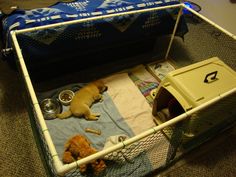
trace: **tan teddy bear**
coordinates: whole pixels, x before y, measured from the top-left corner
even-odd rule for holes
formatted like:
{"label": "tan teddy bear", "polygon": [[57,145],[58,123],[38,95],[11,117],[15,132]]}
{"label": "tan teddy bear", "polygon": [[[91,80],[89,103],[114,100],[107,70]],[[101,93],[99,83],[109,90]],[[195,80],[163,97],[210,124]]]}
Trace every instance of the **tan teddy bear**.
{"label": "tan teddy bear", "polygon": [[[68,140],[68,141],[65,145],[65,150],[64,152],[62,161],[67,164],[83,158],[88,156],[97,152],[97,150],[90,146],[90,142],[83,136],[81,135],[77,135]],[[94,160],[88,164],[86,164],[80,165],[80,171],[81,173],[85,173],[89,165],[91,166],[95,175],[99,175],[106,167],[105,163],[103,160],[99,159],[95,160]]]}

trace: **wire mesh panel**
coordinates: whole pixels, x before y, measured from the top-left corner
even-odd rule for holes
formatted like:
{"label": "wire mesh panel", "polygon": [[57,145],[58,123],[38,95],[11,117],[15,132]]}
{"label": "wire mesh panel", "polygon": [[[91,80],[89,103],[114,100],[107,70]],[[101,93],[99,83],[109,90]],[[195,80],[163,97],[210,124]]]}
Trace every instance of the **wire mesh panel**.
{"label": "wire mesh panel", "polygon": [[[188,118],[188,120],[178,123],[161,131],[154,132],[150,135],[129,145],[124,145],[124,147],[107,154],[100,158],[106,161],[106,168],[102,173],[96,176],[118,177],[123,176],[144,176],[157,169],[160,169],[171,163],[176,157],[178,151],[182,156],[185,152],[204,142],[209,138],[231,125],[235,120],[235,98],[235,94],[209,108],[195,113]],[[193,15],[194,16],[186,16],[189,31],[184,37],[184,39],[176,37],[172,46],[170,56],[176,66],[181,67],[215,56],[217,56],[234,69],[236,69],[236,64],[235,60],[236,56],[236,42],[234,40],[206,22]],[[44,133],[38,120],[37,114],[32,106],[34,116],[31,116],[32,122],[36,125],[45,158],[49,167],[52,176],[58,176],[54,167],[54,161],[49,149],[48,143],[45,139]],[[63,175],[70,177],[73,176],[94,176],[93,170],[90,163],[88,163],[88,170],[86,174],[80,172],[80,165],[68,172]],[[84,23],[89,26],[89,30],[80,32],[77,39],[82,40],[91,37],[93,38],[100,37],[100,33],[93,28],[88,23]],[[156,42],[149,38],[135,40],[141,44],[145,41],[141,48],[134,47],[133,52],[137,51],[137,49],[148,49]],[[42,43],[36,44],[35,41],[41,39],[35,39],[29,43],[28,37],[31,35],[28,33],[19,37],[20,41],[20,45],[42,45]],[[163,40],[164,49],[159,53],[165,53],[169,41],[169,37],[165,37]],[[51,33],[43,37],[45,42],[49,44],[55,42],[50,39]],[[71,38],[70,30],[61,38]],[[27,56],[27,50],[23,50],[23,54],[29,61],[31,56]],[[126,53],[129,48],[120,46]],[[46,43],[44,45],[45,51],[49,50]],[[151,14],[152,21],[157,18]],[[45,65],[49,70],[51,66]],[[133,43],[127,42],[128,46]],[[93,54],[96,55],[96,48]],[[59,27],[59,31],[64,30]],[[121,138],[120,143],[124,142]],[[148,45],[149,41],[152,45]],[[63,56],[67,56],[66,52]],[[227,107],[227,113],[225,110]],[[99,50],[104,50],[100,48]]]}
{"label": "wire mesh panel", "polygon": [[186,20],[188,25],[189,32],[185,35],[183,40],[176,38],[173,44],[170,56],[175,62],[176,66],[180,67],[184,66],[204,60],[209,58],[217,56],[228,65],[235,70],[236,68],[236,64],[235,60],[236,56],[236,40],[235,40],[218,29],[205,21],[194,15],[186,16]]}
{"label": "wire mesh panel", "polygon": [[[161,132],[157,132],[141,140],[136,142],[117,151],[115,151],[103,157],[106,161],[107,169],[97,176],[105,176],[109,177],[112,176],[116,177],[123,176],[144,176],[149,174],[154,168],[161,167],[165,166],[168,151],[167,151],[169,144],[168,140],[165,138]],[[91,168],[91,171],[85,174],[81,174],[78,169],[66,174],[66,176],[94,176]]]}
{"label": "wire mesh panel", "polygon": [[[188,26],[188,32],[183,39],[176,37],[175,38],[172,45],[169,58],[174,64],[177,69],[213,57],[218,57],[234,70],[236,69],[236,41],[235,39],[209,23],[195,15],[190,13],[185,15]],[[180,147],[182,155],[184,150],[185,151],[192,149],[227,128],[231,127],[235,121],[235,94],[206,109],[192,115],[181,125],[176,125],[163,129],[164,133],[169,137],[171,143],[176,145],[171,147]],[[165,45],[169,43],[164,41],[169,39],[164,38],[163,40]],[[158,57],[163,57],[163,54]],[[175,151],[176,149],[171,150]]]}
{"label": "wire mesh panel", "polygon": [[193,115],[193,117],[189,119],[187,123],[186,122],[185,132],[183,135],[183,141],[186,142],[182,144],[183,150],[186,150],[191,149],[198,145],[215,136],[219,133],[230,127],[234,126],[235,122],[235,117],[236,113],[235,111],[236,99],[236,95],[234,94],[227,97],[219,102],[216,103],[207,109],[204,109],[200,111]]}

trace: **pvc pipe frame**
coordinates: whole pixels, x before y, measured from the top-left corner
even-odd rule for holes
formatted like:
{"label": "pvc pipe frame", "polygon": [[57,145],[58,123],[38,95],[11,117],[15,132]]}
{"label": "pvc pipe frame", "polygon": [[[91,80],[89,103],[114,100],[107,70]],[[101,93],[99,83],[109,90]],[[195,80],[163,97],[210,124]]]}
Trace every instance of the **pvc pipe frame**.
{"label": "pvc pipe frame", "polygon": [[223,28],[207,18],[199,13],[190,8],[184,4],[182,4],[183,7],[195,15],[207,22],[222,32],[231,37],[235,40],[236,40],[236,36]]}
{"label": "pvc pipe frame", "polygon": [[160,7],[131,11],[122,13],[106,15],[77,20],[55,24],[19,30],[11,31],[12,40],[20,65],[29,93],[31,97],[32,104],[34,105],[35,112],[42,130],[43,135],[47,143],[50,153],[52,157],[55,170],[58,175],[63,175],[68,172],[74,169],[83,164],[89,163],[91,161],[102,157],[114,151],[119,150],[133,143],[157,132],[171,125],[173,125],[187,118],[192,114],[203,109],[234,93],[236,93],[236,88],[233,89],[205,103],[182,114],[162,124],[152,128],[142,133],[122,142],[111,147],[84,158],[72,163],[63,165],[58,155],[45,121],[37,98],[25,63],[21,51],[16,35],[22,33],[51,28],[58,26],[65,25],[80,23],[88,21],[96,20],[118,16],[137,13],[147,12],[156,10],[160,10],[172,8],[180,8],[170,42],[167,50],[166,57],[168,56],[173,40],[179,20],[180,16],[182,13],[183,8],[185,8],[217,28],[234,39],[236,37],[230,33],[217,25],[203,16],[185,6],[184,4],[179,4],[175,5]]}
{"label": "pvc pipe frame", "polygon": [[181,6],[178,13],[175,25],[173,30],[169,44],[167,50],[165,57],[165,59],[167,59],[169,55],[170,50],[175,36],[176,32],[179,22],[181,15],[183,11],[183,6]]}

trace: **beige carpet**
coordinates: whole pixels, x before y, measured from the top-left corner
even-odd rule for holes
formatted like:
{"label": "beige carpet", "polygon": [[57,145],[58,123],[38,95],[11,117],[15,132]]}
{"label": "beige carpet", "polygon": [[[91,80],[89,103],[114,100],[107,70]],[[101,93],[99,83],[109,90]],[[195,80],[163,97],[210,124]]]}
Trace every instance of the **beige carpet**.
{"label": "beige carpet", "polygon": [[236,128],[228,130],[225,132],[219,135],[210,141],[204,144],[187,154],[175,164],[161,173],[160,177],[235,177],[236,171],[236,165],[235,167],[236,160]]}
{"label": "beige carpet", "polygon": [[42,177],[46,176],[44,169],[40,160],[39,155],[34,139],[30,125],[29,119],[24,102],[22,99],[22,94],[23,90],[22,84],[18,78],[18,74],[10,69],[6,62],[4,62],[0,59],[0,120],[0,177]]}
{"label": "beige carpet", "polygon": [[[212,140],[208,142],[197,148],[182,159],[162,174],[163,177],[236,177],[236,128],[225,132],[217,136]],[[175,64],[178,64],[180,66],[186,65],[209,58],[214,56],[218,56],[222,60],[228,65],[236,71],[236,40],[232,40],[230,37],[225,35],[215,28],[204,22],[200,21],[196,18],[190,20],[188,24],[189,29],[189,33],[185,35],[184,41],[180,40],[182,39],[175,40],[171,51],[171,55],[175,60]],[[236,111],[236,104],[235,109]]]}

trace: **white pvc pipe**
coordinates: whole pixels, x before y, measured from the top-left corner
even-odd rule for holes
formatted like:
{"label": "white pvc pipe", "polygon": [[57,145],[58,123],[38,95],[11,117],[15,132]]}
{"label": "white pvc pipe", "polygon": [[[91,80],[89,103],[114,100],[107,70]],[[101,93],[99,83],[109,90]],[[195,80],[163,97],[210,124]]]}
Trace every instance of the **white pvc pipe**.
{"label": "white pvc pipe", "polygon": [[[188,8],[182,4],[180,5],[176,5],[160,7],[134,11],[116,14],[107,15],[103,16],[93,17],[85,19],[75,20],[70,22],[66,22],[38,27],[28,29],[18,30],[11,33],[13,42],[20,64],[26,83],[28,89],[31,96],[32,102],[41,127],[43,132],[44,137],[48,145],[51,156],[52,155],[54,167],[57,174],[62,175],[71,170],[76,168],[80,165],[87,163],[95,159],[100,158],[114,151],[121,149],[125,146],[129,145],[150,135],[167,127],[185,119],[195,112],[207,107],[225,97],[236,92],[236,88],[233,89],[193,109],[184,113],[179,116],[168,121],[162,124],[152,128],[123,142],[101,151],[97,153],[77,161],[70,164],[63,165],[59,158],[47,127],[44,119],[35,93],[23,58],[19,44],[15,35],[18,34],[37,30],[55,27],[61,25],[66,25],[84,22],[87,21],[95,20],[117,16],[136,13],[146,12],[156,10],[160,10],[170,8],[177,8],[181,6]],[[197,13],[198,17],[200,15]],[[230,33],[225,33],[228,34]]]}
{"label": "white pvc pipe", "polygon": [[95,159],[101,158],[102,157],[114,151],[116,151],[125,147],[144,138],[153,134],[156,132],[161,130],[167,127],[175,124],[185,119],[190,117],[190,115],[203,109],[206,108],[211,105],[228,96],[234,93],[236,93],[236,88],[234,88],[224,93],[198,106],[168,121],[150,129],[125,141],[121,143],[119,143],[111,147],[101,151],[89,156],[77,161],[70,164],[64,165],[65,167],[62,169],[66,171],[61,171],[61,174],[68,172],[73,169],[79,166],[80,165],[88,163]]}
{"label": "white pvc pipe", "polygon": [[172,35],[171,36],[171,37],[167,50],[165,57],[165,59],[167,59],[172,45],[176,32],[179,22],[181,15],[182,15],[183,7],[181,6],[179,10],[177,18],[175,24]]}
{"label": "white pvc pipe", "polygon": [[[23,73],[26,84],[27,87],[31,97],[32,102],[34,106],[35,112],[39,121],[43,134],[48,146],[49,150],[50,153],[52,157],[55,170],[57,174],[62,175],[70,170],[77,167],[78,165],[94,159],[94,156],[88,157],[85,160],[85,162],[83,162],[84,160],[80,161],[79,164],[75,163],[64,165],[62,165],[62,163],[58,155],[52,140],[45,121],[41,110],[35,93],[33,87],[30,77],[28,73],[26,65],[24,61],[18,41],[16,35],[18,34],[39,30],[51,28],[63,25],[66,25],[80,23],[88,21],[96,20],[118,16],[137,13],[141,13],[159,10],[182,7],[181,6],[181,4],[177,4],[179,5],[174,5],[145,9],[126,12],[108,15],[94,17],[66,22],[42,26],[31,28],[19,30],[12,31],[11,34],[13,42],[14,47],[19,60],[20,66]],[[114,147],[110,148],[110,151],[104,151],[104,154],[108,154],[108,153],[121,148],[124,146],[122,144]]]}
{"label": "white pvc pipe", "polygon": [[183,3],[182,2],[182,6],[186,9],[200,18],[207,22],[221,31],[231,37],[235,40],[236,40],[236,36],[223,28],[222,27],[218,25],[214,22],[210,20],[204,16],[190,8]]}
{"label": "white pvc pipe", "polygon": [[182,7],[182,4],[177,4],[175,5],[162,6],[160,7],[148,8],[139,10],[135,10],[124,12],[112,14],[104,15],[93,17],[85,18],[76,20],[66,21],[68,22],[63,22],[47,25],[46,25],[35,27],[24,29],[19,30],[15,30],[16,34],[18,34],[40,30],[56,27],[65,25],[69,25],[73,24],[86,22],[91,21],[99,20],[109,18],[126,15],[134,14],[138,13],[142,13],[161,10],[167,9],[176,8]]}
{"label": "white pvc pipe", "polygon": [[24,61],[23,56],[20,49],[19,44],[16,37],[16,33],[13,31],[12,30],[11,34],[13,42],[14,47],[19,60],[20,65],[26,84],[27,88],[29,92],[32,103],[40,125],[42,130],[42,132],[46,141],[47,142],[50,153],[54,161],[55,168],[58,169],[59,166],[59,169],[62,165],[62,164],[58,156],[57,152],[53,143],[48,129],[45,121],[41,110],[35,93],[30,77],[28,73],[26,65]]}

